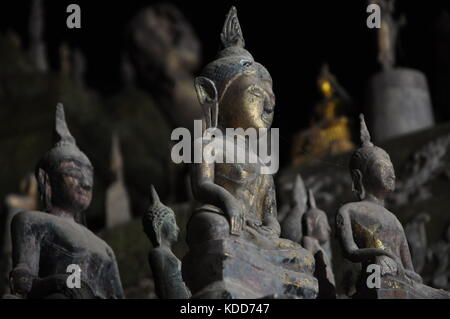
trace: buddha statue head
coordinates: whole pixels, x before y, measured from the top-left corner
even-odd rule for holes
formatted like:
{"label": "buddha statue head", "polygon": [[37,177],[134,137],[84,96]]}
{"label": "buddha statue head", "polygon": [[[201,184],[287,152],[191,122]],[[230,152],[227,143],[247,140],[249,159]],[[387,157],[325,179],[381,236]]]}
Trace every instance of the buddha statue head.
{"label": "buddha statue head", "polygon": [[75,217],[89,206],[92,198],[93,178],[93,166],[85,154],[79,150],[74,139],[69,130],[66,123],[64,110],[62,104],[58,104],[56,110],[54,132],[54,145],[39,161],[35,171],[40,197],[45,211],[50,212],[61,211],[71,214]]}
{"label": "buddha statue head", "polygon": [[327,216],[325,212],[317,208],[315,198],[313,194],[312,190],[308,190],[308,209],[305,213],[303,218],[304,234],[311,237],[316,238],[320,244],[327,242],[330,238],[331,228],[328,222]]}
{"label": "buddha statue head", "polygon": [[161,202],[157,193],[153,185],[151,186],[150,201],[150,205],[142,220],[144,231],[152,243],[155,248],[164,245],[169,247],[177,241],[180,230],[176,222],[175,214],[172,209],[168,207]]}
{"label": "buddha statue head", "polygon": [[244,48],[245,44],[235,7],[232,7],[227,16],[221,35],[221,40],[223,48],[218,54],[217,58],[206,66],[199,77],[195,78],[195,86],[198,98],[206,114],[213,108],[217,108],[216,112],[217,126],[221,128],[268,128],[272,125],[275,103],[275,99],[272,89],[272,79],[267,70],[260,64],[255,62],[251,54]]}
{"label": "buddha statue head", "polygon": [[357,192],[358,196],[362,201],[369,193],[382,201],[387,194],[394,191],[395,187],[395,173],[393,165],[387,152],[373,144],[362,114],[360,116],[360,123],[361,127],[360,131],[361,145],[352,155],[350,161],[350,168],[353,184],[353,189]]}

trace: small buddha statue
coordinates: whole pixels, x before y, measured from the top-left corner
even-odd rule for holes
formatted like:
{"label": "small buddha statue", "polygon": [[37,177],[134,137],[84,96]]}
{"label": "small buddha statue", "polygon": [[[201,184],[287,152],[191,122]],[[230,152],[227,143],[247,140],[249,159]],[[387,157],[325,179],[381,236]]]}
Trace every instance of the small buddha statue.
{"label": "small buddha statue", "polygon": [[319,286],[319,298],[336,298],[335,281],[332,266],[332,257],[330,243],[331,228],[328,222],[327,216],[325,212],[317,208],[314,196],[312,190],[308,190],[308,209],[303,216],[303,230],[302,245],[314,255],[316,268],[315,269],[315,277],[318,278]]}
{"label": "small buddha statue", "polygon": [[144,232],[146,233],[154,248],[149,252],[149,263],[152,270],[155,286],[157,296],[161,299],[186,299],[190,297],[190,293],[183,280],[181,274],[181,263],[171,250],[171,246],[177,241],[179,232],[175,217],[173,210],[166,206],[161,202],[157,193],[153,185],[151,187],[151,203],[149,208],[143,219]]}
{"label": "small buddha statue", "polygon": [[285,219],[284,217],[280,223],[281,225],[281,237],[291,240],[300,244],[302,240],[303,236],[302,220],[305,213],[307,209],[307,199],[308,195],[303,181],[300,175],[297,174],[290,192],[290,200],[288,212],[286,214]]}
{"label": "small buddha statue", "polygon": [[[194,295],[199,298],[257,298],[269,295],[289,293],[307,298],[314,298],[317,293],[317,281],[313,278],[314,262],[312,255],[298,244],[292,241],[280,238],[281,229],[277,217],[276,197],[273,175],[262,173],[263,161],[252,162],[248,160],[242,163],[224,161],[220,162],[193,164],[191,177],[193,194],[200,206],[193,214],[187,226],[187,241],[190,250],[183,260],[183,276]],[[219,53],[217,59],[207,65],[196,79],[195,84],[200,103],[205,111],[205,120],[206,126],[222,132],[223,138],[228,145],[235,145],[234,139],[229,141],[225,133],[227,128],[257,129],[267,129],[271,127],[274,114],[275,98],[272,88],[272,79],[265,67],[255,61],[251,54],[244,47],[244,40],[237,16],[236,9],[232,7],[226,19],[221,36],[223,48]],[[243,140],[241,151],[248,155],[253,151],[248,142],[248,137],[240,135],[236,137]],[[218,148],[216,155],[222,151]]]}
{"label": "small buddha statue", "polygon": [[293,165],[298,165],[325,157],[352,150],[354,145],[351,139],[351,135],[348,118],[342,114],[342,108],[350,103],[350,98],[343,88],[339,84],[335,76],[331,73],[327,64],[323,64],[318,79],[317,85],[322,96],[322,100],[316,105],[314,115],[311,126],[307,129],[296,134],[293,140],[292,157]]}
{"label": "small buddha statue", "polygon": [[[10,274],[10,283],[12,296],[23,298],[62,299],[93,298],[123,298],[124,296],[115,255],[108,245],[83,225],[78,222],[80,214],[87,209],[91,202],[93,185],[93,167],[86,155],[78,149],[74,138],[68,129],[62,104],[57,104],[56,111],[54,137],[55,145],[40,160],[35,170],[43,211],[27,210],[20,212],[14,216],[11,226],[13,268]],[[73,279],[78,274],[78,280]]]}
{"label": "small buddha statue", "polygon": [[[450,293],[423,285],[421,276],[415,272],[404,230],[396,216],[385,208],[384,203],[385,197],[395,189],[395,172],[389,156],[384,150],[373,145],[362,114],[360,118],[361,124],[361,147],[356,150],[351,157],[349,166],[354,188],[360,201],[348,203],[341,207],[336,216],[336,222],[337,234],[340,239],[344,257],[353,262],[361,264],[361,271],[356,287],[354,298],[400,299],[419,298],[450,298]],[[376,280],[369,282],[374,276],[379,278],[379,286],[373,286]]]}

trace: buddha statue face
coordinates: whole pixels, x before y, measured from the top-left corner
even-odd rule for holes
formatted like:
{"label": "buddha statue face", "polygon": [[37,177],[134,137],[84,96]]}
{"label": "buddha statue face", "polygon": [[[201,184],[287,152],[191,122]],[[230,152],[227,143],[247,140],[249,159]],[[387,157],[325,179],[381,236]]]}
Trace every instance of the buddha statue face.
{"label": "buddha statue face", "polygon": [[379,154],[380,155],[375,156],[368,168],[368,174],[371,178],[370,179],[371,185],[373,185],[374,189],[382,192],[389,193],[395,191],[395,174],[393,165],[387,153]]}
{"label": "buddha statue face", "polygon": [[223,128],[231,127],[232,128],[253,128],[257,129],[262,128],[270,128],[273,120],[275,103],[275,97],[272,90],[272,81],[259,77],[256,72],[248,71],[240,74],[228,87],[224,93],[219,105],[219,126]]}
{"label": "buddha statue face", "polygon": [[317,211],[313,212],[309,212],[305,217],[305,232],[307,235],[315,238],[321,243],[327,242],[329,240],[331,229],[325,214],[323,211]]}
{"label": "buddha statue face", "polygon": [[381,148],[373,145],[370,139],[370,134],[367,128],[363,115],[361,113],[360,118],[361,131],[360,129],[361,147],[354,152],[350,160],[350,170],[353,182],[354,189],[358,194],[361,199],[365,199],[367,193],[371,194],[380,199],[384,199],[385,196],[395,190],[395,173],[393,165],[387,152]]}
{"label": "buddha statue face", "polygon": [[144,230],[152,243],[153,247],[159,247],[163,244],[169,245],[170,246],[176,242],[177,242],[180,230],[176,222],[175,216],[171,214],[164,216],[160,223],[152,224],[154,222],[150,219],[144,219]]}
{"label": "buddha statue face", "polygon": [[171,245],[175,243],[178,239],[179,231],[180,231],[175,219],[175,216],[171,215],[170,215],[163,224],[161,230],[161,238],[162,238],[166,239],[169,244]]}
{"label": "buddha statue face", "polygon": [[378,197],[383,197],[395,190],[395,173],[393,165],[388,154],[383,150],[375,146],[361,151],[362,155],[359,159],[359,165],[354,166],[352,170],[351,169],[354,187],[362,199],[365,197],[366,192],[374,195]]}
{"label": "buddha statue face", "polygon": [[60,162],[51,172],[47,172],[42,169],[39,170],[39,178],[40,188],[45,201],[46,210],[51,210],[52,207],[57,207],[71,213],[76,213],[81,212],[88,208],[92,200],[93,178],[93,169],[90,164],[68,159]]}

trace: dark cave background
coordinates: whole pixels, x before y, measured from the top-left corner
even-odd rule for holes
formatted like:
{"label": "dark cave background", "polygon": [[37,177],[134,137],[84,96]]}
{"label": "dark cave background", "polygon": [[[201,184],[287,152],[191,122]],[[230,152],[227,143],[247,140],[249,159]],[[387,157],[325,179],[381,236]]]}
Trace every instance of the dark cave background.
{"label": "dark cave background", "polygon": [[[315,104],[320,97],[315,83],[321,63],[327,62],[331,70],[354,100],[353,108],[347,112],[353,120],[362,109],[366,80],[379,69],[376,59],[376,30],[366,28],[366,1],[357,0],[347,1],[330,1],[322,0],[295,3],[284,1],[270,2],[242,1],[167,1],[176,5],[191,23],[202,44],[203,65],[213,59],[219,47],[219,36],[224,18],[231,5],[236,5],[248,49],[273,75],[277,105],[273,127],[280,127],[281,164],[289,162],[291,137],[295,132],[308,125]],[[58,48],[63,41],[73,47],[80,47],[87,60],[87,85],[103,95],[110,95],[120,90],[122,84],[120,78],[120,59],[124,47],[127,24],[140,8],[162,1],[145,1],[135,0],[110,2],[79,0],[75,2],[81,6],[81,29],[68,29],[65,24],[67,16],[66,7],[75,1],[54,1],[48,0],[44,2],[46,19],[45,36],[51,69],[58,69]],[[448,26],[439,23],[445,11],[449,11],[450,5],[449,1],[397,1],[397,11],[406,15],[407,25],[401,30],[398,53],[398,65],[418,69],[427,74],[437,123],[450,120],[450,89],[450,31]],[[3,1],[0,5],[0,32],[11,28],[20,34],[26,48],[30,1]]]}

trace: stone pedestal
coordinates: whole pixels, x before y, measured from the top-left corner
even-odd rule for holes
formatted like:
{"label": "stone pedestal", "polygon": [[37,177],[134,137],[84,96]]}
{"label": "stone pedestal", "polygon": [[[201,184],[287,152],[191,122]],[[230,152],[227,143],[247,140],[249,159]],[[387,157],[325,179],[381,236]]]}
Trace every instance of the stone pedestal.
{"label": "stone pedestal", "polygon": [[275,240],[276,245],[271,249],[258,247],[252,243],[239,238],[230,236],[229,238],[209,241],[192,247],[183,260],[183,278],[193,294],[193,298],[260,298],[272,295],[292,295],[301,298],[316,298],[318,291],[318,281],[313,277],[314,269],[314,258],[309,252],[291,241],[280,239]]}
{"label": "stone pedestal", "polygon": [[365,111],[367,118],[373,141],[376,143],[419,130],[428,128],[434,125],[434,119],[430,97],[426,78],[423,73],[416,70],[403,68],[397,68],[395,69],[379,72],[370,79],[367,92]]}

